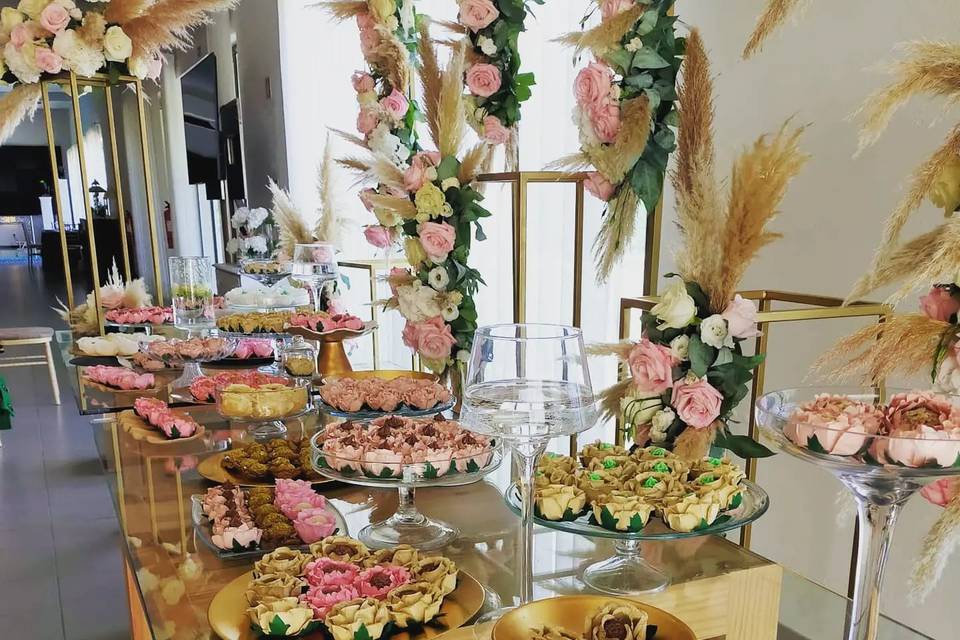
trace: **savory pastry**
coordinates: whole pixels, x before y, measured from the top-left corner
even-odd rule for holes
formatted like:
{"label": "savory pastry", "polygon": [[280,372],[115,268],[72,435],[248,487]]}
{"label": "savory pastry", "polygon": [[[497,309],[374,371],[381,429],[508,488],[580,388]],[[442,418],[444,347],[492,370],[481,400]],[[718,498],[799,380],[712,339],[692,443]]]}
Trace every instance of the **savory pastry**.
{"label": "savory pastry", "polygon": [[308,633],[319,625],[319,621],[314,621],[314,611],[294,597],[287,597],[260,604],[247,610],[247,615],[253,628],[261,634],[273,637],[292,637]]}
{"label": "savory pastry", "polygon": [[739,485],[740,478],[737,474],[723,475],[711,473],[703,473],[688,484],[688,488],[702,498],[715,502],[720,506],[721,511],[739,507],[742,499],[742,489]]}
{"label": "savory pastry", "polygon": [[647,636],[648,614],[638,606],[621,601],[607,603],[586,620],[584,635],[586,640],[645,640]]}
{"label": "savory pastry", "polygon": [[621,483],[620,479],[607,472],[602,470],[596,471],[591,471],[582,469],[576,473],[576,486],[582,490],[587,495],[587,500],[591,503],[600,496],[621,488]]}
{"label": "savory pastry", "polygon": [[541,626],[530,629],[530,633],[529,640],[582,640],[582,636],[568,632],[562,628],[547,626]]}
{"label": "savory pastry", "polygon": [[443,556],[433,556],[422,558],[413,565],[413,574],[420,580],[436,585],[445,596],[450,593],[456,588],[458,573],[458,568],[453,561]]}
{"label": "savory pastry", "polygon": [[535,507],[538,517],[553,521],[568,520],[573,520],[581,515],[588,500],[584,491],[574,486],[558,485],[549,485],[535,490]]}
{"label": "savory pastry", "polygon": [[324,558],[353,563],[360,563],[370,555],[369,549],[360,541],[344,536],[332,536],[310,546],[310,551],[317,559]]}
{"label": "savory pastry", "polygon": [[282,333],[291,315],[291,312],[252,312],[250,313],[237,313],[221,316],[216,323],[218,329],[233,333],[253,334],[260,333]]}
{"label": "savory pastry", "polygon": [[602,461],[607,458],[622,459],[629,457],[629,452],[622,446],[601,442],[599,440],[582,448],[579,455],[581,464],[585,467],[589,466],[591,460],[597,459]]}
{"label": "savory pastry", "polygon": [[242,419],[263,419],[267,420],[283,418],[305,410],[308,402],[308,389],[304,386],[290,387],[280,383],[261,384],[256,387],[244,384],[234,383],[226,386],[219,391],[218,406],[220,413],[226,417]]}
{"label": "savory pastry", "polygon": [[364,598],[343,602],[334,606],[327,615],[324,620],[327,630],[335,640],[355,640],[355,634],[364,626],[368,636],[372,639],[381,637],[385,628],[391,621],[391,615],[385,603],[373,598]]}
{"label": "savory pastry", "polygon": [[636,533],[644,528],[654,510],[653,506],[631,492],[615,491],[598,499],[593,502],[593,516],[598,524],[608,530]]}
{"label": "savory pastry", "polygon": [[386,602],[393,623],[400,629],[405,629],[414,625],[422,625],[431,621],[439,614],[443,601],[444,595],[437,585],[423,581],[419,581],[399,586],[390,591],[387,597]]}
{"label": "savory pastry", "polygon": [[538,462],[538,468],[544,471],[557,469],[568,474],[574,473],[578,467],[578,460],[572,457],[552,452],[547,452],[542,456]]}
{"label": "savory pastry", "polygon": [[307,582],[298,577],[287,574],[263,574],[250,581],[245,592],[245,598],[250,606],[255,606],[262,602],[289,597],[299,597]]}
{"label": "savory pastry", "polygon": [[376,550],[362,562],[367,567],[379,564],[390,564],[410,569],[420,560],[420,554],[418,550],[410,545],[401,544],[392,547]]}
{"label": "savory pastry", "polygon": [[694,494],[690,494],[664,509],[663,518],[666,523],[671,529],[681,532],[689,532],[709,526],[714,523],[720,512],[720,505],[712,501],[709,497],[705,498]]}

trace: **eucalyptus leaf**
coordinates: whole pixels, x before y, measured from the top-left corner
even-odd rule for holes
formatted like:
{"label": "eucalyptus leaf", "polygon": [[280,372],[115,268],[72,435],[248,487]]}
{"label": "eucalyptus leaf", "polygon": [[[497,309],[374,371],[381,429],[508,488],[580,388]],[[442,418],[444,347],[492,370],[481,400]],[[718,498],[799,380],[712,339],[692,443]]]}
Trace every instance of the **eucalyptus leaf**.
{"label": "eucalyptus leaf", "polygon": [[646,46],[634,52],[631,62],[631,68],[640,69],[657,69],[669,67],[670,63],[662,57],[654,50]]}
{"label": "eucalyptus leaf", "polygon": [[716,349],[703,343],[699,335],[692,335],[689,340],[688,353],[691,365],[691,372],[698,377],[702,377],[706,375],[709,368],[717,356]]}
{"label": "eucalyptus leaf", "polygon": [[717,433],[716,439],[714,445],[727,450],[744,459],[769,457],[775,454],[763,445],[749,437],[745,436],[729,434],[720,429]]}

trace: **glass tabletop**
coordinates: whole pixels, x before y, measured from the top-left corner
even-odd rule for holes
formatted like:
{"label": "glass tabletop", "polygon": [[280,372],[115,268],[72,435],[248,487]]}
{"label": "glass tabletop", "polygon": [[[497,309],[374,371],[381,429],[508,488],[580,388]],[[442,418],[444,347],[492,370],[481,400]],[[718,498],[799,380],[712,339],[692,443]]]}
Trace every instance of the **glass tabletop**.
{"label": "glass tabletop", "polygon": [[[227,583],[250,569],[251,560],[220,559],[195,536],[191,520],[190,494],[202,493],[211,484],[200,476],[196,467],[201,461],[249,438],[244,427],[232,428],[209,405],[183,409],[207,429],[204,437],[195,441],[157,445],[135,440],[111,417],[93,421],[93,433],[126,542],[124,552],[153,638],[215,638],[207,620],[207,609],[214,596]],[[691,585],[710,585],[714,579],[739,571],[771,569],[779,586],[782,572],[778,637],[789,640],[841,637],[847,600],[740,547],[717,535],[669,542],[644,542],[644,556],[661,568],[679,587],[650,598],[651,604],[670,608],[661,597],[692,601]],[[518,519],[506,506],[502,496],[511,479],[509,465],[503,465],[485,480],[470,486],[418,490],[418,505],[425,515],[442,518],[461,529],[463,536],[442,551],[488,589],[488,607],[513,600],[518,585],[513,571]],[[584,567],[613,554],[613,542],[537,527],[535,534],[535,598],[581,593],[586,590],[579,577]],[[351,536],[370,522],[387,518],[396,509],[397,491],[328,484],[322,490],[345,519]],[[305,437],[315,432],[322,419],[315,413],[287,422],[291,437]],[[889,640],[915,640],[924,636],[884,618],[880,637]],[[703,638],[723,637],[706,614],[690,623]],[[453,631],[443,640],[474,640],[472,630]],[[719,602],[698,604],[705,612],[724,604]],[[727,598],[725,586],[721,586],[715,598]],[[771,606],[777,607],[776,592]]]}

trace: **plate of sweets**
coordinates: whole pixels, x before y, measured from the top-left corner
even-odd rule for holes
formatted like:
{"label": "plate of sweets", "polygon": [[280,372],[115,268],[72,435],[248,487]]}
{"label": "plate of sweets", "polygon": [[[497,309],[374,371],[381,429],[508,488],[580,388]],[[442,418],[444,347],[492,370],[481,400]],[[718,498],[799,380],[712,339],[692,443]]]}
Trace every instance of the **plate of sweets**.
{"label": "plate of sweets", "polygon": [[239,273],[244,276],[247,276],[261,283],[270,285],[286,278],[291,274],[291,263],[274,260],[262,260],[250,259],[241,261],[239,269]]}
{"label": "plate of sweets", "polygon": [[354,419],[372,419],[391,414],[403,416],[425,416],[450,409],[456,400],[447,388],[438,382],[435,375],[411,371],[382,370],[355,372],[325,377],[319,391],[322,409],[329,415]]}
{"label": "plate of sweets", "polygon": [[292,313],[288,311],[275,311],[263,312],[254,311],[250,312],[238,312],[219,316],[216,321],[217,329],[230,335],[248,336],[257,335],[262,337],[269,336],[281,336]]}
{"label": "plate of sweets", "polygon": [[356,539],[344,536],[331,536],[311,545],[306,552],[284,547],[271,551],[255,563],[252,571],[239,577],[219,591],[211,602],[208,617],[213,631],[224,640],[252,640],[257,637],[350,640],[378,640],[389,638],[396,640],[419,640],[431,638],[463,625],[480,610],[484,601],[484,587],[444,555],[425,553],[405,545],[373,551]]}
{"label": "plate of sweets", "polygon": [[292,309],[310,304],[310,295],[307,289],[293,286],[286,278],[272,285],[257,284],[235,288],[227,292],[224,296],[226,307],[232,310],[263,310]]}
{"label": "plate of sweets", "polygon": [[142,326],[172,324],[173,320],[173,314],[172,307],[148,306],[150,307],[123,308],[113,309],[106,312],[104,318],[110,324],[121,326]]}
{"label": "plate of sweets", "polygon": [[188,415],[180,411],[171,410],[165,401],[154,398],[142,397],[135,400],[133,410],[121,412],[118,419],[122,428],[137,440],[145,440],[152,444],[164,444],[196,439],[204,434],[205,428]]}
{"label": "plate of sweets", "polygon": [[234,367],[247,368],[258,367],[271,364],[275,361],[274,350],[274,343],[273,339],[249,338],[240,338],[232,354],[228,357],[220,360],[208,362],[206,366],[215,368],[222,367]]}
{"label": "plate of sweets", "polygon": [[372,321],[365,321],[358,317],[348,313],[334,314],[304,311],[291,314],[286,323],[286,332],[296,335],[300,335],[308,339],[327,341],[339,341],[362,336],[374,330],[377,325]]}
{"label": "plate of sweets", "polygon": [[274,439],[263,443],[256,442],[239,446],[225,452],[220,452],[202,460],[197,468],[201,476],[218,483],[230,483],[245,486],[273,486],[278,479],[303,479],[315,484],[329,481],[325,477],[314,470],[311,461],[311,447],[307,440]]}
{"label": "plate of sweets", "polygon": [[216,337],[205,338],[173,339],[148,343],[141,345],[141,351],[154,358],[167,363],[181,364],[188,363],[200,363],[223,359],[232,353],[237,341]]}
{"label": "plate of sweets", "polygon": [[215,403],[217,388],[233,384],[242,384],[250,386],[257,386],[265,384],[284,383],[289,379],[285,376],[269,374],[257,371],[225,371],[212,376],[203,376],[194,380],[189,387],[190,394],[197,403]]}
{"label": "plate of sweets", "polygon": [[347,526],[342,516],[324,497],[313,490],[311,483],[306,481],[279,479],[275,487],[260,487],[244,488],[228,483],[212,487],[204,494],[191,496],[194,527],[202,541],[222,559],[257,557],[281,546],[305,549],[311,544],[330,536],[347,534]]}
{"label": "plate of sweets", "polygon": [[155,389],[156,377],[151,373],[145,373],[139,374],[125,367],[115,366],[97,365],[83,368],[83,379],[85,383],[90,383],[114,391],[142,391]]}
{"label": "plate of sweets", "polygon": [[648,604],[631,600],[594,595],[578,595],[557,597],[534,601],[509,611],[493,625],[491,640],[696,640],[696,636],[689,626],[668,612]]}

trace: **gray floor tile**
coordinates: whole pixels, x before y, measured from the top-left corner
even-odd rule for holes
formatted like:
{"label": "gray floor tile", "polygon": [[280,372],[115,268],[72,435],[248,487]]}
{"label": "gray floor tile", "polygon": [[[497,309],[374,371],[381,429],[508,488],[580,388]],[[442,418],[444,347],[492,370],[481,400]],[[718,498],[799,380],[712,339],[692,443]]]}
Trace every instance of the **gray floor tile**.
{"label": "gray floor tile", "polygon": [[65,640],[129,640],[130,633],[128,607],[125,598],[119,601],[111,594],[102,594],[91,590],[81,596],[61,599],[64,636]]}
{"label": "gray floor tile", "polygon": [[70,522],[54,522],[53,535],[56,558],[56,570],[59,580],[61,597],[67,599],[76,598],[91,590],[104,594],[110,593],[115,599],[124,597],[124,582],[122,576],[121,538],[115,517],[110,517],[91,520],[77,520]]}
{"label": "gray floor tile", "polygon": [[38,615],[35,607],[28,607],[8,614],[0,613],[0,629],[29,631],[29,635],[25,633],[22,637],[31,637],[46,640],[63,640],[63,624],[58,605],[50,615]]}

